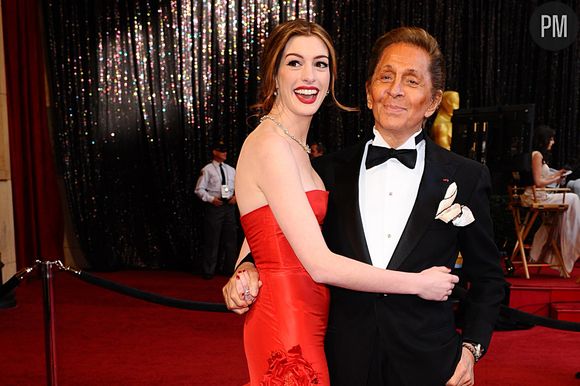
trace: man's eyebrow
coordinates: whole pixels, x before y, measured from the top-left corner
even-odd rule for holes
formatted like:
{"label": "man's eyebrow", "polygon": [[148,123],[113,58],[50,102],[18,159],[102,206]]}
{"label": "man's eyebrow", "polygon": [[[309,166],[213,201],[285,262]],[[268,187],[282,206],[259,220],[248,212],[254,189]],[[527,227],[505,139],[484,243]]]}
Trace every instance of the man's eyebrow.
{"label": "man's eyebrow", "polygon": [[[404,69],[402,72],[405,74],[409,74],[417,76],[421,76],[421,72],[414,68],[410,68],[408,69]],[[394,69],[392,65],[388,64],[386,64],[379,69],[379,71],[386,71],[384,70],[390,71]]]}

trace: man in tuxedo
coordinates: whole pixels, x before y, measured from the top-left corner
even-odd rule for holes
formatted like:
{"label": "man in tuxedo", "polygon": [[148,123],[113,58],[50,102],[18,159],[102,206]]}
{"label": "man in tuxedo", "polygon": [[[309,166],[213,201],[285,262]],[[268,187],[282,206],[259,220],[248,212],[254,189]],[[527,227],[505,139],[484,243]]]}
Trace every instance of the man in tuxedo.
{"label": "man in tuxedo", "polygon": [[[423,134],[424,121],[435,112],[441,99],[445,77],[444,61],[436,40],[423,29],[402,27],[389,32],[378,39],[372,50],[366,87],[367,105],[374,115],[374,138],[370,141],[318,159],[315,166],[330,194],[323,230],[326,242],[332,251],[382,268],[411,272],[444,265],[452,268],[460,251],[463,258],[463,277],[469,286],[465,303],[465,322],[460,334],[455,328],[453,303],[428,301],[409,295],[379,295],[331,287],[331,302],[325,346],[332,386],[415,386],[474,385],[473,365],[488,349],[494,325],[504,293],[504,281],[494,240],[489,207],[490,179],[487,167],[441,148]],[[241,313],[249,306],[238,294],[232,280],[223,290],[229,308]],[[257,275],[250,262],[244,262],[239,267],[252,273],[251,294],[257,294]]]}

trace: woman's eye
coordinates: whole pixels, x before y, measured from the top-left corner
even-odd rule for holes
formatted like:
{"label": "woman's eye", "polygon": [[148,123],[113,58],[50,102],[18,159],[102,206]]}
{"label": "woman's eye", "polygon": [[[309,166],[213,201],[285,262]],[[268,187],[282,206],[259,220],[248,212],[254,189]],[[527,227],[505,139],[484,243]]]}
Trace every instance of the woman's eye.
{"label": "woman's eye", "polygon": [[329,66],[328,62],[320,61],[315,63],[315,66],[321,68],[328,68]]}
{"label": "woman's eye", "polygon": [[297,60],[293,60],[289,61],[287,65],[292,67],[296,67],[300,66],[301,63]]}

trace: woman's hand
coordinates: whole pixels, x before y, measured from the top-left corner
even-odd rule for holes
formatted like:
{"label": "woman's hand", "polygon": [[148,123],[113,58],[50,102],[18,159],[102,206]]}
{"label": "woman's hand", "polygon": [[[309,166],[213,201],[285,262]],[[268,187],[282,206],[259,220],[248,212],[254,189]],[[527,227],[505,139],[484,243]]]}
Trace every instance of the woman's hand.
{"label": "woman's hand", "polygon": [[259,275],[255,266],[251,263],[243,263],[236,271],[223,288],[222,291],[227,308],[232,311],[238,314],[244,314],[249,310],[249,306],[254,303],[262,283],[259,279]]}
{"label": "woman's hand", "polygon": [[550,180],[551,178],[552,183],[556,183],[560,184],[564,182],[564,174],[568,171],[565,169],[561,169],[556,172],[552,174]]}
{"label": "woman's hand", "polygon": [[451,272],[450,268],[438,266],[440,267],[434,267],[424,270],[420,274],[420,287],[417,295],[425,300],[446,301],[451,294],[455,284],[459,282],[459,277],[450,273]]}

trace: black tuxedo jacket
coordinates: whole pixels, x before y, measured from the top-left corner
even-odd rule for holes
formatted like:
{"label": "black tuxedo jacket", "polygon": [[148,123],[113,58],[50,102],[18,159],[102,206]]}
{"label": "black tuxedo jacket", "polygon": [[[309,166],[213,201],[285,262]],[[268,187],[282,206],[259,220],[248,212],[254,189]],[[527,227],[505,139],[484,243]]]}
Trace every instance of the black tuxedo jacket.
{"label": "black tuxedo jacket", "polygon": [[[426,301],[416,296],[371,294],[332,287],[329,321],[325,344],[332,386],[367,385],[370,364],[377,351],[385,359],[389,370],[383,377],[388,386],[442,386],[452,375],[461,355],[461,342],[466,339],[488,347],[500,304],[504,297],[504,281],[499,259],[499,254],[493,239],[492,222],[489,211],[490,176],[487,167],[441,148],[426,137],[425,168],[414,207],[387,269],[411,272],[419,272],[434,265],[453,268],[459,251],[463,257],[463,274],[470,286],[467,297],[465,323],[461,335],[456,331],[452,302]],[[360,215],[358,186],[359,172],[365,144],[361,144],[321,158],[315,165],[329,192],[329,202],[323,230],[327,244],[333,252],[371,264]],[[476,220],[468,226],[458,227],[435,219],[436,211],[448,187],[454,181],[458,188],[456,202],[470,207]]]}

